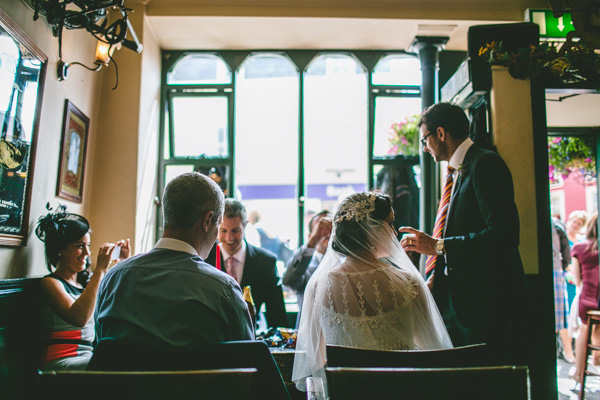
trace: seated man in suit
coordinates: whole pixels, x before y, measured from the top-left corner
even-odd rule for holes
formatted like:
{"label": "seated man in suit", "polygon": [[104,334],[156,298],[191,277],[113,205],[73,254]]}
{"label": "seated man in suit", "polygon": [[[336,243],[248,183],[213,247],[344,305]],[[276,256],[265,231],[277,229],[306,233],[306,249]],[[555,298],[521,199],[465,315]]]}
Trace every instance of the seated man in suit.
{"label": "seated man in suit", "polygon": [[244,239],[244,232],[247,222],[247,215],[244,206],[239,202],[228,198],[225,202],[224,217],[219,227],[218,234],[219,244],[213,247],[206,261],[232,276],[242,287],[251,286],[252,294],[257,312],[265,302],[267,323],[269,327],[287,326],[287,316],[283,299],[283,294],[280,279],[277,272],[275,255],[247,243]]}
{"label": "seated man in suit", "polygon": [[327,249],[332,230],[332,221],[330,211],[324,210],[312,216],[308,226],[310,232],[308,242],[304,245],[297,249],[287,264],[283,279],[283,284],[294,290],[297,296],[299,310],[296,325],[297,327],[299,324],[302,308],[304,293],[308,281],[319,265]]}
{"label": "seated man in suit", "polygon": [[178,176],[166,185],[163,197],[164,233],[151,252],[132,257],[119,263],[107,273],[100,285],[95,316],[97,337],[139,342],[152,345],[181,347],[228,341],[254,339],[249,312],[238,283],[228,275],[214,268],[203,260],[216,240],[218,227],[222,217],[224,199],[223,192],[216,183],[206,176],[194,172]]}

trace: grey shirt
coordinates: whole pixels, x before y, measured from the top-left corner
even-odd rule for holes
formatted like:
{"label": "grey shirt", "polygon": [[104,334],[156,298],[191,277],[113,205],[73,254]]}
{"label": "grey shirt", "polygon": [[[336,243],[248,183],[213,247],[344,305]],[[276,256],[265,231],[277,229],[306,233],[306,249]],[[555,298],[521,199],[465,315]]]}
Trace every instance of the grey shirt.
{"label": "grey shirt", "polygon": [[216,342],[254,339],[249,313],[240,287],[234,279],[203,261],[199,256],[183,251],[155,247],[151,252],[124,260],[107,272],[100,285],[95,316],[98,339],[109,338],[138,341],[158,345],[187,346]]}

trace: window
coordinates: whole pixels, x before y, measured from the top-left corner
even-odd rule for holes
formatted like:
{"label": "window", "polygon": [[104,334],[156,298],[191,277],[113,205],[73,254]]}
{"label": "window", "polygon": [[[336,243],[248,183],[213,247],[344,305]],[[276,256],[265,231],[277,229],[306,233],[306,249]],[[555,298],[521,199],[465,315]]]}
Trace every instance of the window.
{"label": "window", "polygon": [[[307,218],[324,208],[334,211],[339,201],[349,193],[375,188],[388,192],[394,199],[398,222],[417,226],[419,173],[418,156],[406,157],[389,153],[388,132],[391,125],[420,112],[420,64],[415,56],[401,52],[371,51],[320,52],[312,50],[244,51],[165,51],[161,141],[159,194],[170,179],[183,172],[198,171],[214,177],[228,196],[238,198],[273,240],[271,249],[282,261],[307,238]],[[398,214],[400,209],[409,211],[409,217]],[[372,69],[364,67],[379,59]]]}
{"label": "window", "polygon": [[288,249],[297,247],[298,220],[297,215],[298,153],[299,87],[299,74],[296,67],[289,58],[281,54],[263,53],[250,55],[241,65],[237,73],[235,100],[236,105],[235,122],[235,167],[236,197],[243,202],[248,212],[254,212],[259,219],[256,227],[262,227],[263,233],[272,237],[272,241],[263,240],[265,247],[283,259],[289,256]]}
{"label": "window", "polygon": [[340,200],[354,192],[366,190],[368,186],[368,153],[367,149],[368,135],[368,73],[359,61],[349,54],[323,54],[310,61],[305,74],[304,109],[305,132],[304,139],[304,173],[306,185],[305,219],[309,219],[312,214],[325,209],[334,212]]}
{"label": "window", "polygon": [[[372,179],[374,187],[387,193],[392,197],[395,214],[395,226],[409,226],[418,227],[419,215],[419,191],[421,184],[419,159],[417,155],[408,155],[396,152],[388,139],[393,125],[402,123],[421,112],[420,86],[421,82],[420,64],[417,58],[402,54],[395,54],[382,57],[376,65],[372,76],[371,103],[374,110],[373,120],[372,165]],[[414,153],[418,154],[418,147]]]}

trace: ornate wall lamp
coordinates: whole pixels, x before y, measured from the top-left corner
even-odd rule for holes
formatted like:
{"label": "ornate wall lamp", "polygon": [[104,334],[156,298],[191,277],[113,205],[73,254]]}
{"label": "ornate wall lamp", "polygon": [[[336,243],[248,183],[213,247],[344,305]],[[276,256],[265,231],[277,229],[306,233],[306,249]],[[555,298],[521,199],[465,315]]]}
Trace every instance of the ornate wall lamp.
{"label": "ornate wall lamp", "polygon": [[[69,66],[78,65],[92,71],[98,71],[104,66],[108,66],[111,61],[115,65],[116,81],[115,89],[118,84],[118,70],[116,62],[112,57],[114,50],[124,46],[140,54],[144,46],[139,41],[128,18],[128,12],[133,11],[123,5],[125,0],[23,0],[34,12],[34,22],[41,15],[45,16],[48,22],[52,27],[53,35],[59,38],[59,59],[57,67],[58,80],[67,79]],[[62,58],[62,36],[63,28],[70,29],[84,29],[91,33],[98,41],[96,52],[95,67],[89,67],[79,62],[65,63]],[[126,38],[129,32],[131,39]]]}

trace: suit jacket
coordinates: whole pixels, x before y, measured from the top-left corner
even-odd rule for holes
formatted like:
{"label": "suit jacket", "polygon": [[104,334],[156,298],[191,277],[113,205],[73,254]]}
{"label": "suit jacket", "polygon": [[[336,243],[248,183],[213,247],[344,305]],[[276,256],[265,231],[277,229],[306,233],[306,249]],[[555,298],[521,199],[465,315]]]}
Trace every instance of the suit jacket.
{"label": "suit jacket", "polygon": [[[284,327],[288,325],[287,316],[284,303],[281,282],[276,269],[276,257],[271,253],[262,249],[246,243],[247,248],[241,283],[242,288],[245,286],[251,286],[252,294],[257,313],[264,302],[266,306],[266,316],[268,327]],[[216,244],[212,249],[205,261],[214,266],[216,265]]]}
{"label": "suit jacket", "polygon": [[511,329],[528,303],[525,275],[518,248],[519,242],[519,217],[514,198],[514,189],[511,174],[506,164],[497,153],[472,145],[467,152],[459,171],[450,205],[444,239],[446,255],[437,258],[433,294],[446,321],[453,316],[470,332],[474,342],[487,341],[505,334],[507,329]]}

